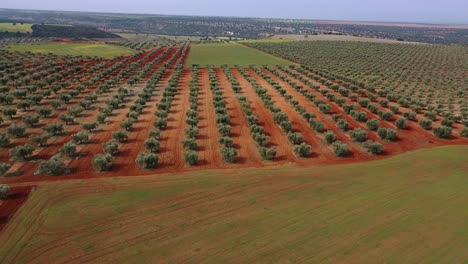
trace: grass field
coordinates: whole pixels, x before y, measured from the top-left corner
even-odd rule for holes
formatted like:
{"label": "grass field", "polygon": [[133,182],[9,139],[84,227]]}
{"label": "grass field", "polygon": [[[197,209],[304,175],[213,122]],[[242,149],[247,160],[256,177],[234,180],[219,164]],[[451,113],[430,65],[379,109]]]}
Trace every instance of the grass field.
{"label": "grass field", "polygon": [[27,202],[0,235],[0,263],[88,262],[93,263],[152,263],[156,262],[175,263],[187,262],[196,263],[277,263],[465,263],[468,259],[468,211],[465,206],[468,199],[468,179],[467,146],[451,146],[415,151],[383,160],[359,164],[310,168],[289,166],[259,170],[254,169],[192,172],[188,174],[145,177],[112,178],[46,183],[33,192]]}
{"label": "grass field", "polygon": [[18,23],[15,25],[12,24],[14,23],[0,23],[0,32],[4,32],[8,31],[9,32],[22,32],[20,33],[32,32],[32,28],[31,28],[33,24],[27,23],[22,24]]}
{"label": "grass field", "polygon": [[294,63],[272,56],[268,54],[242,45],[235,43],[225,43],[223,44],[197,44],[192,46],[186,65],[190,66],[196,64],[203,66],[210,64],[217,66],[227,64],[232,66],[237,64],[246,66],[251,64],[262,65],[267,64],[274,65],[278,64],[285,65],[289,65]]}
{"label": "grass field", "polygon": [[9,47],[8,50],[13,51],[27,52],[27,51],[43,53],[53,53],[59,55],[95,56],[107,58],[110,58],[122,55],[127,55],[133,52],[131,49],[119,46],[97,43],[55,43],[51,44],[16,45]]}

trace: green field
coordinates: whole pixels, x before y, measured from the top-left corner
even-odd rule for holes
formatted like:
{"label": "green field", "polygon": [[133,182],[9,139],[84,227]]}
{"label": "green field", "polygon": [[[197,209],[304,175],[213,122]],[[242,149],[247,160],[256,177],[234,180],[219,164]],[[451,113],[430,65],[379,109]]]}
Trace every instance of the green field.
{"label": "green field", "polygon": [[7,32],[5,31],[12,32],[19,32],[23,33],[32,32],[32,28],[31,28],[33,24],[27,23],[22,24],[18,23],[15,25],[12,24],[14,23],[0,23],[0,32]]}
{"label": "green field", "polygon": [[237,64],[242,65],[252,65],[250,64],[262,65],[266,64],[275,65],[279,64],[284,65],[289,65],[293,63],[283,59],[275,57],[264,52],[235,43],[225,43],[221,44],[200,44],[192,45],[186,65],[190,66],[194,64],[198,64],[204,66],[211,64],[218,66],[225,64],[231,65],[232,66]]}
{"label": "green field", "polygon": [[43,44],[21,45],[17,45],[9,47],[8,50],[13,51],[27,52],[28,51],[32,52],[45,53],[53,53],[57,55],[65,55],[88,56],[95,56],[107,58],[111,58],[122,55],[127,55],[133,52],[131,49],[119,46],[97,43],[55,43],[51,44]]}
{"label": "green field", "polygon": [[468,146],[450,146],[411,152],[387,159],[359,164],[321,167],[305,167],[283,166],[277,168],[191,172],[186,174],[148,177],[107,178],[45,183],[32,192],[28,200],[13,219],[0,234],[0,263],[185,263],[441,263],[466,263],[468,259],[468,161],[466,156]]}

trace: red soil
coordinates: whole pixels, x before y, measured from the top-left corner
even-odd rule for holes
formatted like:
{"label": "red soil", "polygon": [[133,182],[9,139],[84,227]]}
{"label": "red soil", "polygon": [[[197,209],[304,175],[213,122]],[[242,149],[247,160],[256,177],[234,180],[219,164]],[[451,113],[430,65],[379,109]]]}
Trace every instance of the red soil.
{"label": "red soil", "polygon": [[219,68],[215,69],[220,87],[223,91],[224,97],[226,101],[226,106],[228,110],[228,113],[231,119],[231,137],[233,138],[235,147],[238,155],[236,159],[236,164],[241,164],[258,167],[264,166],[258,152],[255,142],[250,133],[249,125],[245,118],[240,104],[235,93],[232,89],[230,84],[222,69]]}
{"label": "red soil", "polygon": [[16,212],[27,199],[30,192],[34,186],[19,186],[17,187],[12,187],[8,198],[6,201],[0,202],[0,232],[4,228],[7,223]]}

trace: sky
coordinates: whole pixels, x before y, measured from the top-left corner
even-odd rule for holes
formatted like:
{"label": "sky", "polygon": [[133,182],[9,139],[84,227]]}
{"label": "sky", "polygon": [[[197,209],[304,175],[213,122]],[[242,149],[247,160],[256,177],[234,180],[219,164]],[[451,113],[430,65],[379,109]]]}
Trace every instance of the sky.
{"label": "sky", "polygon": [[468,24],[468,0],[279,0],[231,0],[227,1],[219,0],[81,0],[77,1],[61,0],[0,0],[0,8],[36,9],[45,10],[113,12],[182,15],[256,17],[337,20],[366,21],[393,22],[447,23],[452,24]]}

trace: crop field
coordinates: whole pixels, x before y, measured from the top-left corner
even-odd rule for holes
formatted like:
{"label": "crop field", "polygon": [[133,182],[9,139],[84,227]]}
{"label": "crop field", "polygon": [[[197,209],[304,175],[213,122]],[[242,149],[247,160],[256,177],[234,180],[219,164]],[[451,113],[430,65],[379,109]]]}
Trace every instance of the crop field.
{"label": "crop field", "polygon": [[[135,54],[108,59],[101,58],[89,59],[40,54],[33,55],[4,51],[0,72],[0,109],[2,116],[0,130],[0,173],[6,175],[5,182],[38,181],[53,179],[142,175],[198,170],[230,168],[266,167],[288,164],[307,166],[360,162],[379,159],[421,148],[460,144],[468,144],[466,121],[466,93],[462,81],[466,73],[460,63],[462,59],[452,55],[460,47],[454,47],[455,51],[414,45],[402,45],[398,47],[409,52],[436,52],[436,56],[446,56],[446,63],[433,69],[443,77],[431,82],[435,72],[418,73],[392,67],[392,72],[385,71],[379,65],[363,59],[361,63],[348,63],[346,59],[332,67],[326,68],[325,59],[313,58],[314,66],[284,65],[263,65],[268,59],[256,61],[263,66],[250,65],[183,67],[195,61],[215,63],[213,54],[207,52],[204,57],[195,51],[199,47],[213,47],[227,54],[239,50],[256,51],[238,44],[173,45],[151,46]],[[272,52],[269,48],[278,48],[278,56],[283,45],[302,45],[293,43],[248,43]],[[341,71],[351,74],[353,78],[338,76]],[[329,55],[331,63],[339,60],[338,56]],[[424,60],[409,63],[428,64]],[[329,52],[326,44],[321,52]],[[371,78],[366,75],[367,71],[375,75]],[[424,55],[423,59],[430,60],[431,56]],[[259,52],[256,56],[270,56]],[[388,54],[406,54],[394,51]],[[398,58],[387,58],[391,62]],[[388,49],[394,46],[380,46]]]}
{"label": "crop field", "polygon": [[356,263],[462,263],[468,259],[466,248],[468,241],[468,211],[463,209],[468,198],[468,186],[466,157],[468,146],[448,146],[411,152],[383,160],[358,164],[318,167],[281,166],[269,169],[217,170],[145,177],[131,177],[64,181],[44,183],[31,193],[30,197],[11,222],[0,234],[0,263],[153,263],[162,260],[174,263],[188,262],[207,263],[232,262],[255,263]]}
{"label": "crop field", "polygon": [[18,45],[11,46],[7,49],[10,51],[28,52],[41,53],[52,53],[58,55],[90,56],[92,57],[96,56],[106,58],[112,58],[117,56],[128,55],[133,52],[131,49],[124,47],[99,43],[50,43],[46,44]]}
{"label": "crop field", "polygon": [[32,28],[31,28],[33,24],[27,23],[22,23],[24,24],[18,23],[0,23],[0,32],[22,32],[20,33],[32,32]]}
{"label": "crop field", "polygon": [[[280,41],[286,42],[289,41],[353,41],[362,42],[385,43],[402,43],[402,41],[395,40],[389,39],[378,38],[364,37],[345,35],[330,35],[326,34],[310,35],[294,35],[288,34],[290,35],[275,35],[270,38],[271,42]],[[423,44],[416,42],[403,42],[406,43]],[[255,41],[249,41],[252,42],[257,42]]]}
{"label": "crop field", "polygon": [[201,44],[193,45],[189,56],[186,65],[189,66],[196,64],[204,66],[210,64],[218,67],[225,64],[232,66],[237,65],[248,65],[253,64],[258,65],[269,64],[274,65],[278,64],[283,65],[288,65],[292,63],[290,62],[267,54],[236,43],[226,43],[222,44]]}

